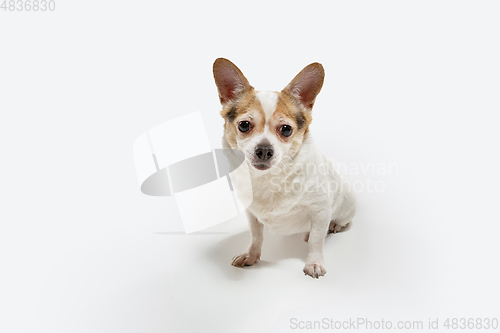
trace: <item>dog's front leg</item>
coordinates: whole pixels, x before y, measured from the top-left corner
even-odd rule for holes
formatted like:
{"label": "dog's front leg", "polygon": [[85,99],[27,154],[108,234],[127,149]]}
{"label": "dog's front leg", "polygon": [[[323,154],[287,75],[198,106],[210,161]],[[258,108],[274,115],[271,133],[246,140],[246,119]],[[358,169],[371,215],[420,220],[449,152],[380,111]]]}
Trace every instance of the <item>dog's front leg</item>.
{"label": "dog's front leg", "polygon": [[252,213],[247,210],[246,212],[249,224],[251,235],[251,241],[249,246],[246,252],[239,255],[233,257],[232,265],[235,266],[240,267],[253,265],[259,259],[260,259],[263,240],[263,229],[264,227]]}
{"label": "dog's front leg", "polygon": [[306,259],[306,263],[303,269],[304,273],[314,278],[318,278],[326,274],[326,270],[324,266],[323,255],[323,247],[325,236],[327,232],[330,221],[330,215],[324,214],[317,214],[319,215],[314,217],[312,222],[308,240],[308,254]]}

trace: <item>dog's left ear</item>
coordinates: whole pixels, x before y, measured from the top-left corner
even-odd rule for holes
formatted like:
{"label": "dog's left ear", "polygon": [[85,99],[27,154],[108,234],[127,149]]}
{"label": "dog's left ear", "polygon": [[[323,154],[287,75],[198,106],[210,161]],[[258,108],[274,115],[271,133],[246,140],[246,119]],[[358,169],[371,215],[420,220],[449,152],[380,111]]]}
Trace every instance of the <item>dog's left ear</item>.
{"label": "dog's left ear", "polygon": [[307,66],[298,74],[295,77],[282,92],[286,93],[296,98],[303,107],[310,111],[311,111],[315,101],[316,96],[319,94],[323,84],[325,73],[322,65],[316,62]]}

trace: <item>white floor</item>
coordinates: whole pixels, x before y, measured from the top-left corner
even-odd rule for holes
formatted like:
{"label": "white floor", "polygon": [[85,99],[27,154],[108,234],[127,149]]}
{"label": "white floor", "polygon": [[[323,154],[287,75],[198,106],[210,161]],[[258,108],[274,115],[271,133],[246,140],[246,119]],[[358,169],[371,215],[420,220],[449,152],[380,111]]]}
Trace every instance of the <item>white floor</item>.
{"label": "white floor", "polygon": [[[0,13],[0,113],[1,164],[0,185],[0,332],[148,332],[296,332],[294,324],[327,320],[424,321],[439,319],[441,332],[446,318],[493,318],[500,313],[498,254],[500,248],[498,127],[500,60],[498,6],[493,2],[436,2],[419,5],[399,2],[325,3],[310,15],[299,5],[237,6],[219,3],[192,7],[191,3],[66,2],[50,13]],[[234,61],[257,89],[281,89],[304,65],[317,60],[326,67],[326,82],[316,104],[311,132],[323,151],[338,162],[356,166],[397,165],[389,172],[358,171],[345,176],[352,182],[379,182],[379,191],[360,189],[359,211],[349,232],[328,236],[325,246],[327,275],[315,281],[301,273],[307,246],[300,235],[285,237],[266,234],[261,262],[243,269],[230,266],[231,258],[246,247],[249,236],[243,216],[198,233],[185,236],[173,197],[147,197],[140,192],[134,169],[132,144],[141,133],[171,118],[201,110],[212,147],[218,146],[222,130],[217,95],[210,68],[215,58],[222,56]],[[242,27],[228,29],[229,21]]]}
{"label": "white floor", "polygon": [[316,281],[303,275],[302,268],[307,246],[300,235],[285,237],[266,234],[262,259],[256,266],[240,269],[230,265],[232,256],[243,250],[250,238],[242,216],[202,232],[185,235],[172,198],[143,197],[131,188],[122,204],[117,192],[109,199],[110,209],[77,211],[76,207],[103,208],[107,202],[100,200],[107,195],[95,193],[98,198],[73,197],[71,211],[55,204],[44,209],[53,210],[54,220],[44,219],[25,227],[13,226],[13,238],[3,252],[7,262],[3,286],[7,296],[4,324],[10,323],[11,331],[16,327],[38,332],[255,332],[259,331],[290,332],[292,318],[302,321],[330,318],[341,320],[364,318],[371,320],[421,320],[426,323],[430,317],[444,319],[450,316],[497,316],[499,290],[496,284],[499,274],[495,266],[498,247],[491,232],[499,227],[488,224],[481,228],[467,228],[460,219],[454,224],[424,196],[414,195],[398,176],[388,180],[386,192],[374,194],[359,193],[359,214],[348,232],[328,236],[325,246],[327,275]]}

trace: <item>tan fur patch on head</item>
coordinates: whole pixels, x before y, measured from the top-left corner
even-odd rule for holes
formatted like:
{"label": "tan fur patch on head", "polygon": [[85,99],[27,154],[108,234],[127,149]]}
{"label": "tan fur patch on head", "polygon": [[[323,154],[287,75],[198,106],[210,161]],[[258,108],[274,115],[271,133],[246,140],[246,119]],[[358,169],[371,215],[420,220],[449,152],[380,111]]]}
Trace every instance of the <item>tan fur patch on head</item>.
{"label": "tan fur patch on head", "polygon": [[306,111],[297,101],[294,97],[287,94],[281,91],[278,96],[278,100],[277,111],[281,112],[285,114],[294,120],[297,126],[297,130],[302,130],[307,131],[312,119],[311,113]]}
{"label": "tan fur patch on head", "polygon": [[304,110],[302,106],[296,102],[295,98],[283,93],[279,93],[279,96],[276,110],[273,116],[274,120],[278,121],[275,126],[279,130],[280,125],[285,123],[293,126],[293,133],[289,138],[278,134],[278,138],[283,141],[291,143],[290,149],[293,155],[299,150],[312,119],[311,113]]}
{"label": "tan fur patch on head", "polygon": [[256,106],[255,95],[255,91],[252,89],[250,92],[245,94],[239,99],[233,103],[223,108],[221,115],[226,121],[230,123],[234,123],[234,120],[250,108]]}
{"label": "tan fur patch on head", "polygon": [[[225,125],[225,131],[226,139],[233,148],[237,148],[238,136],[244,138],[252,135],[257,132],[263,132],[267,123],[271,132],[281,141],[291,143],[291,149],[296,152],[300,146],[312,120],[311,113],[306,111],[294,97],[283,92],[276,92],[278,97],[275,111],[269,119],[266,119],[266,115],[256,95],[258,92],[252,89],[251,91],[245,94],[235,102],[225,107],[221,112],[221,116],[226,120]],[[243,133],[238,130],[238,122],[243,120],[252,122],[252,126],[250,131]],[[290,125],[293,129],[293,134],[289,137],[285,137],[279,132],[282,125]]]}
{"label": "tan fur patch on head", "polygon": [[[223,108],[221,115],[225,120],[225,136],[231,147],[236,148],[237,146],[237,136],[247,136],[257,132],[263,132],[265,125],[265,115],[259,102],[256,97],[256,92],[252,89],[251,91],[245,94],[239,99],[230,105]],[[242,119],[252,122],[252,129],[246,133],[242,133],[238,131],[238,122]]]}

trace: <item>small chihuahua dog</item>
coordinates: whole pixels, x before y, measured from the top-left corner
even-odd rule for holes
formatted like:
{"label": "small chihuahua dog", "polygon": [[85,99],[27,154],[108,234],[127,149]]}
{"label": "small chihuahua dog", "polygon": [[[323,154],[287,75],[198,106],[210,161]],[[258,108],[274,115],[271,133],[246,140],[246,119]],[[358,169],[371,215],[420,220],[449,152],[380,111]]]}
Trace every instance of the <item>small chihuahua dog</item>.
{"label": "small chihuahua dog", "polygon": [[[326,271],[322,254],[324,239],[327,234],[339,232],[350,223],[355,213],[355,196],[349,186],[334,169],[332,163],[317,147],[312,140],[308,129],[312,119],[311,113],[315,99],[322,87],[324,78],[324,70],[321,64],[313,63],[305,67],[281,92],[257,91],[253,88],[237,66],[227,59],[219,58],[214,62],[213,73],[222,106],[221,116],[225,119],[223,142],[223,148],[242,151],[249,170],[253,200],[246,211],[251,233],[251,241],[245,253],[233,257],[232,265],[239,267],[255,264],[261,256],[264,224],[270,231],[286,235],[307,232],[308,252],[303,270],[305,274],[315,278],[325,275]],[[233,185],[238,193],[238,188],[245,186],[244,180],[233,179]]]}

